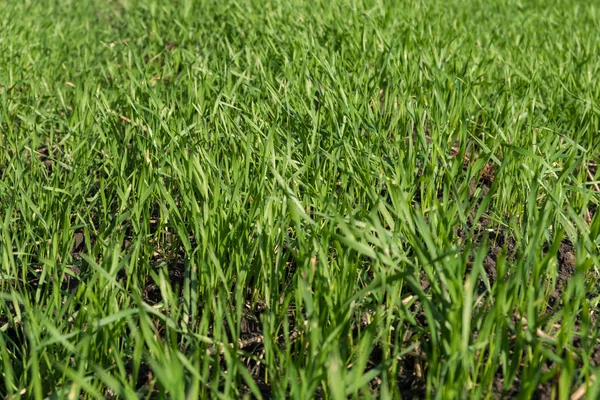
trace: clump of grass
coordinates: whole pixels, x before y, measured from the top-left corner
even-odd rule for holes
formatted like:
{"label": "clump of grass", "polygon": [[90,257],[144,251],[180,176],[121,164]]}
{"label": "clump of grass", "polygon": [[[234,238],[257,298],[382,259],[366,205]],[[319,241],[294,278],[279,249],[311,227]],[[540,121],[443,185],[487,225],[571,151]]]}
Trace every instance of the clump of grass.
{"label": "clump of grass", "polygon": [[540,3],[459,1],[408,4],[404,2],[144,1],[1,2],[0,6],[0,394],[8,398],[349,398],[597,398],[600,394],[599,289],[599,202],[600,112],[598,9],[587,2]]}

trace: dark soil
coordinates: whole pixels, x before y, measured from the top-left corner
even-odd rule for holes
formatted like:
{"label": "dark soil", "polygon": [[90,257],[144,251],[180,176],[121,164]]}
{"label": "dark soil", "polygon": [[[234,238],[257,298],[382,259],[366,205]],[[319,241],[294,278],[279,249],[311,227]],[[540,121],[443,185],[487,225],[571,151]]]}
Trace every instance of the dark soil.
{"label": "dark soil", "polygon": [[566,289],[571,278],[575,272],[576,260],[574,249],[572,243],[568,240],[564,239],[560,244],[558,252],[558,274],[555,289],[551,296],[551,300],[558,301]]}

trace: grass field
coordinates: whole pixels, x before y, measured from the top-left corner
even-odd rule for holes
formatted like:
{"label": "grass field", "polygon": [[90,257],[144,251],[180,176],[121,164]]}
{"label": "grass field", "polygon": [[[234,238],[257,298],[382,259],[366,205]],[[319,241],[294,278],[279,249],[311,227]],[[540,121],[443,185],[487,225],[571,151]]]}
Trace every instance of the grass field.
{"label": "grass field", "polygon": [[587,399],[600,399],[600,212],[600,9],[593,1],[435,0],[430,1],[336,0],[143,0],[3,0],[0,7],[0,397],[7,399],[150,398],[278,398]]}

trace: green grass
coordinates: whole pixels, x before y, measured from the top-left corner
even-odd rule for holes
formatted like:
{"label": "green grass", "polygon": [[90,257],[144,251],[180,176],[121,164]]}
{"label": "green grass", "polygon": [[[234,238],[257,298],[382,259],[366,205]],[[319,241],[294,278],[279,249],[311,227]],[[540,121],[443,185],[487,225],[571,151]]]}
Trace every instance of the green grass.
{"label": "green grass", "polygon": [[391,398],[473,399],[507,397],[568,399],[572,394],[600,398],[599,278],[600,214],[596,210],[600,197],[600,8],[588,1],[457,1],[146,0],[26,1],[0,1],[0,396],[7,398],[239,398],[243,396],[304,399]]}

